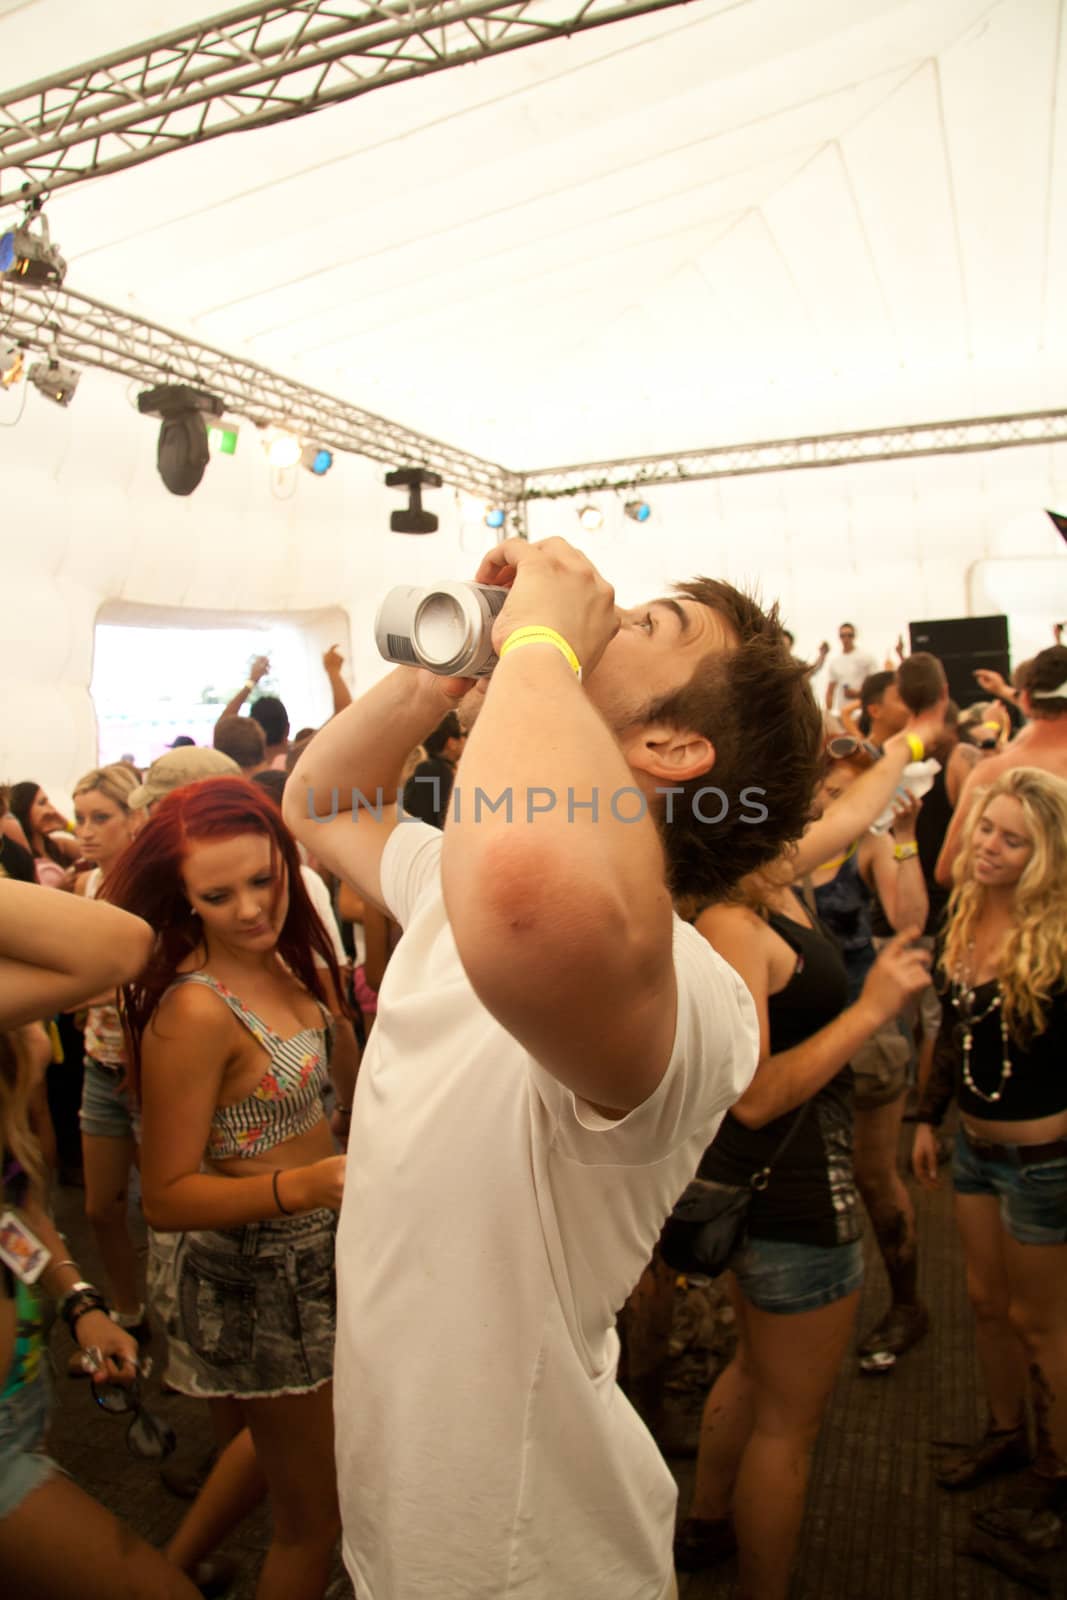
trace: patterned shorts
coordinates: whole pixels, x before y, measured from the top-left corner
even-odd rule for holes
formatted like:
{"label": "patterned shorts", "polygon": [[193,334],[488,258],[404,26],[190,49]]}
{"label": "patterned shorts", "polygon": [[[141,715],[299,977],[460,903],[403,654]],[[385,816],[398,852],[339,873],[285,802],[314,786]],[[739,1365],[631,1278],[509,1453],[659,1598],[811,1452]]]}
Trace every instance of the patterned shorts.
{"label": "patterned shorts", "polygon": [[266,1398],[312,1391],[332,1379],[336,1314],[334,1259],[336,1214],[326,1209],[302,1216],[274,1219],[224,1231],[186,1233],[175,1255],[176,1331],[191,1362],[195,1382],[187,1382],[185,1373],[168,1373],[175,1388],[198,1397]]}

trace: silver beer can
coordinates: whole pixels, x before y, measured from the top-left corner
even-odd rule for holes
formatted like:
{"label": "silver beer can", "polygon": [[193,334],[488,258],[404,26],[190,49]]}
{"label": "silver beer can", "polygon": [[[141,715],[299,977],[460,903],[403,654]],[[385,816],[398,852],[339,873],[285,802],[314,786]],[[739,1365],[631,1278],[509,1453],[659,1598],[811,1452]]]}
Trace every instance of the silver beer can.
{"label": "silver beer can", "polygon": [[399,586],[389,591],[380,604],[375,623],[376,645],[384,659],[404,665],[421,666],[441,676],[482,677],[490,674],[498,662],[490,639],[493,622],[505,603],[509,591],[502,587],[466,582],[443,581],[426,587]]}

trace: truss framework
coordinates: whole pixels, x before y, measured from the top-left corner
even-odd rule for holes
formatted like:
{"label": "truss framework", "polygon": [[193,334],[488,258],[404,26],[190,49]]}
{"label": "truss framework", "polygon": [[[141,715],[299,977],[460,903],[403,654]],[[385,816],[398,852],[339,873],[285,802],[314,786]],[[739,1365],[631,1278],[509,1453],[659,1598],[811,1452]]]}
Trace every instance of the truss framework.
{"label": "truss framework", "polygon": [[522,474],[524,500],[552,499],[609,490],[613,491],[738,476],[972,452],[1067,441],[1067,410],[1051,410],[1000,416],[966,419],[709,448],[674,454],[631,458],[530,471]]}
{"label": "truss framework", "polygon": [[55,349],[62,358],[78,365],[102,368],[151,386],[163,381],[190,383],[207,389],[223,398],[228,413],[260,424],[285,426],[335,450],[360,454],[391,465],[423,466],[437,472],[450,484],[501,506],[513,505],[521,495],[521,477],[504,468],[313,389],[259,365],[188,338],[122,310],[65,289],[50,293],[14,289],[12,307],[0,316],[5,336],[30,349],[45,352]]}
{"label": "truss framework", "polygon": [[509,512],[509,525],[524,534],[529,502],[722,478],[1067,442],[1067,410],[1051,410],[714,447],[703,450],[518,472],[476,456],[260,366],[73,291],[47,291],[12,287],[8,309],[0,313],[3,334],[26,349],[55,353],[76,365],[105,369],[150,386],[166,380],[202,386],[222,397],[228,413],[258,424],[284,426],[338,451],[358,454],[391,465],[421,466],[439,473],[445,482]]}
{"label": "truss framework", "polygon": [[0,94],[0,205],[27,199],[231,133],[265,127],[332,106],[381,87],[684,3],[688,0],[408,0],[365,5],[357,11],[343,0],[293,0],[287,4],[251,4],[51,77]]}

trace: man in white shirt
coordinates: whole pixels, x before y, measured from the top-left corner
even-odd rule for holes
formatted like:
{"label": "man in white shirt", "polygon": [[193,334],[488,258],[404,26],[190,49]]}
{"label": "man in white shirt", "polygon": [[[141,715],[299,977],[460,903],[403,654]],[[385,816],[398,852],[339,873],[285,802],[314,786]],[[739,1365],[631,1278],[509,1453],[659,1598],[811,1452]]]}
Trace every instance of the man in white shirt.
{"label": "man in white shirt", "polygon": [[844,701],[858,697],[865,678],[879,669],[879,664],[870,653],[856,648],[856,629],[852,623],[847,622],[842,624],[839,630],[841,653],[830,658],[827,670],[825,709],[833,713],[839,713]]}
{"label": "man in white shirt", "polygon": [[803,831],[821,751],[821,722],[802,666],[786,650],[777,621],[728,586],[699,579],[652,605],[620,613],[612,590],[583,556],[563,541],[507,541],[486,557],[476,577],[511,588],[492,632],[499,659],[458,771],[445,832],[399,818],[391,801],[405,757],[471,684],[400,667],[325,727],[306,749],[286,788],[286,820],[319,858],[393,915],[405,931],[388,967],[358,1087],[337,1253],[339,1305],[334,1408],[346,1565],[362,1600],[663,1600],[673,1593],[674,1483],[653,1441],[616,1384],[616,1315],[649,1258],[667,1214],[757,1063],[758,1032],[752,999],[734,972],[672,908],[671,892],[712,899]]}

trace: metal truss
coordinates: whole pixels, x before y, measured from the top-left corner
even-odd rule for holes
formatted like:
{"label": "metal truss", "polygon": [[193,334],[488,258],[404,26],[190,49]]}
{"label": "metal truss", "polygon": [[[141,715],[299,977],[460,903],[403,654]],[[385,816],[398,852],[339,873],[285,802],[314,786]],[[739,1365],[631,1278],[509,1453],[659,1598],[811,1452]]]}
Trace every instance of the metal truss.
{"label": "metal truss", "polygon": [[765,473],[790,471],[940,455],[958,454],[1067,441],[1067,411],[1057,410],[958,420],[709,448],[702,450],[535,470],[523,474],[522,498],[526,501]]}
{"label": "metal truss", "polygon": [[60,74],[0,94],[0,205],[27,199],[231,133],[265,127],[335,105],[384,86],[680,4],[687,0],[410,0],[354,7],[342,0],[293,0],[288,4],[250,4]]}
{"label": "metal truss", "polygon": [[76,365],[103,368],[149,386],[168,381],[202,387],[221,397],[228,413],[262,425],[278,425],[338,451],[355,453],[396,466],[422,466],[438,473],[446,482],[500,506],[513,506],[521,495],[521,477],[497,465],[368,412],[267,369],[144,320],[133,314],[64,289],[53,292],[12,289],[10,303],[0,302],[0,331],[16,343],[37,351],[55,353]]}

